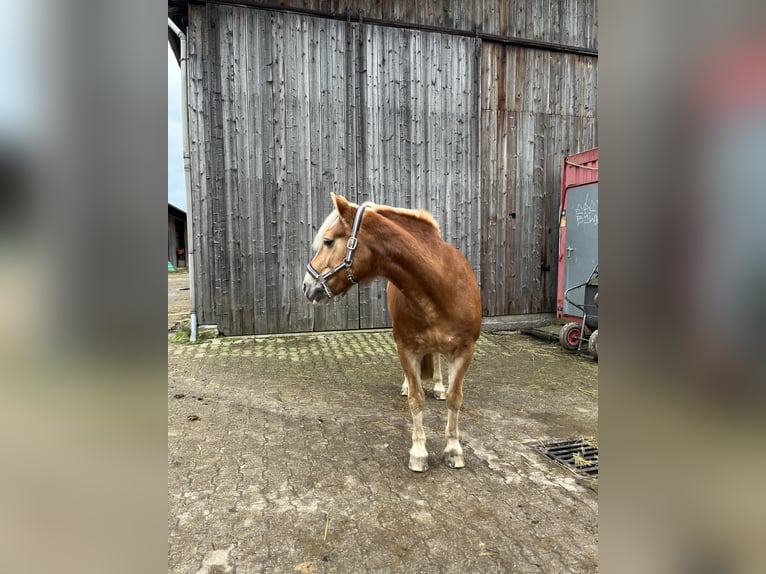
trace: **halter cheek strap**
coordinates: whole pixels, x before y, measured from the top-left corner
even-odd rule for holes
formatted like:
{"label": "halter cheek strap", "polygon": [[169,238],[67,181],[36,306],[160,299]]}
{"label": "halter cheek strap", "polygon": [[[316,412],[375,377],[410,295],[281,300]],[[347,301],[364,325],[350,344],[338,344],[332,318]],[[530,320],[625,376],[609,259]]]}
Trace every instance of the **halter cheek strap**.
{"label": "halter cheek strap", "polygon": [[364,211],[373,204],[370,202],[364,202],[357,210],[352,226],[351,234],[347,241],[347,252],[345,257],[339,265],[323,274],[321,274],[312,266],[310,262],[307,266],[307,271],[311,277],[321,284],[328,298],[332,298],[335,296],[326,281],[342,269],[346,270],[349,281],[353,284],[358,283],[351,270],[354,252],[358,245],[358,235],[361,225]]}

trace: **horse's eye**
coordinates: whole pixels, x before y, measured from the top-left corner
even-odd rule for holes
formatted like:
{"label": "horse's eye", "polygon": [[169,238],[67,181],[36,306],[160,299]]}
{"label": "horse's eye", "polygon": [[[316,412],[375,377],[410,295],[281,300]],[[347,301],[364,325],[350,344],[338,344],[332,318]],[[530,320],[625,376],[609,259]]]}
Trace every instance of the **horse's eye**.
{"label": "horse's eye", "polygon": [[324,245],[324,246],[328,247],[328,248],[333,246],[334,242],[334,240],[332,239],[324,239],[323,243]]}

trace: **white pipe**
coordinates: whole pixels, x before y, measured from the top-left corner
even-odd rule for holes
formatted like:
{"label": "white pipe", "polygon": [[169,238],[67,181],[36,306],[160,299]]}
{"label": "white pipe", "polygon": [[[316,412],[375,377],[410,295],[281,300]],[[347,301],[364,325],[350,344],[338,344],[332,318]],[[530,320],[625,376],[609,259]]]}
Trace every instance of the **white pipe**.
{"label": "white pipe", "polygon": [[197,322],[194,265],[194,244],[191,187],[191,164],[188,123],[188,105],[187,56],[187,49],[186,36],[172,20],[168,17],[168,25],[180,40],[180,51],[181,95],[183,157],[187,214],[187,235],[186,248],[190,287],[191,327],[190,340],[193,344],[197,339]]}

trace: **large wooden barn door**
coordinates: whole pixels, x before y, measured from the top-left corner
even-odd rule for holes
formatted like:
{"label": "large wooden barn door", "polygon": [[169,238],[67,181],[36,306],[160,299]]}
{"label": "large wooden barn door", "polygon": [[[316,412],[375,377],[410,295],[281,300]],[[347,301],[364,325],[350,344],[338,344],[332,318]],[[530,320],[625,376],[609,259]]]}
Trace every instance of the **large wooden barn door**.
{"label": "large wooden barn door", "polygon": [[309,306],[300,289],[315,232],[331,208],[330,191],[360,203],[367,200],[406,207],[426,208],[434,214],[446,239],[461,249],[479,274],[479,233],[478,40],[292,14],[208,4],[204,7],[191,5],[190,11],[205,11],[204,17],[190,17],[190,102],[192,138],[200,173],[193,174],[193,193],[200,208],[194,213],[201,272],[198,287],[203,310],[202,321],[215,323],[227,334],[389,327],[384,280],[350,292],[341,302],[325,307]]}
{"label": "large wooden barn door", "polygon": [[343,303],[317,309],[308,304],[300,288],[315,231],[331,208],[330,191],[356,199],[357,183],[356,41],[353,30],[347,23],[298,15],[207,4],[190,6],[189,45],[190,129],[195,158],[192,182],[197,254],[200,262],[197,283],[202,323],[216,323],[225,334],[270,333],[359,328],[358,293],[354,290]]}
{"label": "large wooden barn door", "polygon": [[593,57],[551,51],[535,50],[501,43],[483,43],[481,58],[482,87],[481,92],[481,195],[482,201],[481,276],[483,315],[490,316],[551,312],[555,309],[558,232],[558,202],[560,194],[562,163],[565,156],[596,146],[596,122],[597,68]]}
{"label": "large wooden barn door", "polygon": [[[480,262],[478,238],[480,234],[478,100],[479,42],[472,38],[386,27],[363,25],[360,30],[359,73],[359,199],[408,208],[423,208],[432,213],[439,224],[444,238],[463,252],[478,275]],[[360,328],[389,326],[391,322],[385,307],[385,281],[380,280],[360,289]]]}
{"label": "large wooden barn door", "polygon": [[344,300],[326,307],[311,307],[302,295],[301,284],[315,231],[331,209],[330,191],[360,203],[367,200],[404,207],[425,208],[435,215],[445,239],[464,253],[479,279],[485,316],[553,311],[555,306],[556,212],[563,156],[596,146],[596,65],[593,57],[479,40],[475,37],[209,3],[189,5],[189,106],[192,161],[192,194],[197,270],[195,277],[200,323],[216,323],[225,334],[272,333],[384,327],[391,325],[385,306],[385,281],[352,290]]}

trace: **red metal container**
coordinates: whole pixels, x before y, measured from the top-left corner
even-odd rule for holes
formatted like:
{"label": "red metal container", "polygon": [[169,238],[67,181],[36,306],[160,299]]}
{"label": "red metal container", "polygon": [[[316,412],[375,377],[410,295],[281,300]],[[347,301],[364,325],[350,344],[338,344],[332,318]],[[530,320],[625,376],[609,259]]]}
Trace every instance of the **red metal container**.
{"label": "red metal container", "polygon": [[[598,147],[566,157],[563,164],[559,217],[559,247],[557,301],[557,318],[569,321],[574,321],[582,318],[582,314],[574,314],[570,305],[565,305],[564,292],[570,285],[582,283],[586,281],[597,260],[598,194],[597,186],[598,180]],[[588,233],[584,239],[578,237],[578,247],[572,247],[572,237],[567,236],[569,224],[577,224],[577,229],[587,229]],[[579,269],[572,269],[574,261],[571,254],[578,249],[583,253],[588,250],[587,257],[583,257]],[[580,197],[585,190],[589,190],[587,196]],[[589,263],[595,255],[595,263]],[[582,241],[586,241],[589,245],[582,245]],[[575,196],[578,201],[570,201]],[[576,270],[577,276],[572,275]]]}

